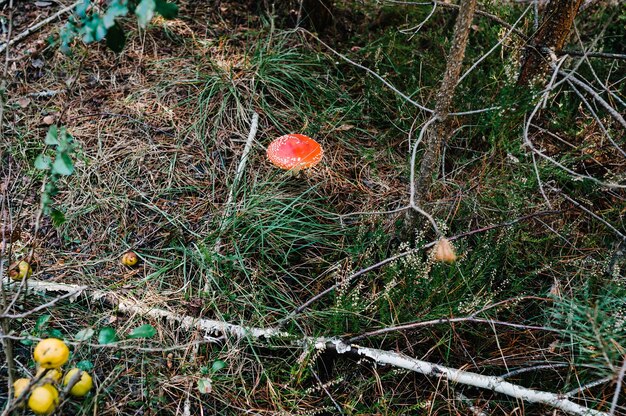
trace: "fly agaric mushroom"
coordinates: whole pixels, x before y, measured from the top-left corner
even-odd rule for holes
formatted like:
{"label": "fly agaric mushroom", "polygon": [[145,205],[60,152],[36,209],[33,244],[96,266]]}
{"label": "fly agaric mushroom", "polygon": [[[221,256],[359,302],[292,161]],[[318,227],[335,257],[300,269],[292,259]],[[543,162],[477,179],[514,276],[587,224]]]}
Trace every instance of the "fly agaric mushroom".
{"label": "fly agaric mushroom", "polygon": [[311,138],[301,134],[289,134],[280,137],[271,142],[267,149],[267,155],[270,161],[276,166],[285,170],[292,170],[297,172],[303,169],[311,168],[316,165],[321,161],[323,155],[323,151],[319,143]]}

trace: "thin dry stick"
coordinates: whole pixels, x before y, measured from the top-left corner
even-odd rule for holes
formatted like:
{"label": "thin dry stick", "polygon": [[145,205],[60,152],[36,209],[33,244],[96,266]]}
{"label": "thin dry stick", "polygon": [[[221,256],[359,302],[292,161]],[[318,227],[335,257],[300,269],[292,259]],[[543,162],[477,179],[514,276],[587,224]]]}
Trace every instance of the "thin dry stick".
{"label": "thin dry stick", "polygon": [[[575,76],[571,76],[567,81],[576,85],[584,90],[594,98],[601,106],[605,108],[610,115],[626,129],[626,121],[622,115],[609,104],[597,93],[588,85],[584,82],[580,80]],[[559,75],[567,76],[570,74],[563,71],[559,71]]]}
{"label": "thin dry stick", "polygon": [[592,388],[609,382],[613,380],[613,377],[604,377],[604,378],[596,380],[576,388],[565,393],[565,396],[570,397],[574,396],[584,391]]}
{"label": "thin dry stick", "polygon": [[[257,112],[253,112],[248,138],[244,147],[240,161],[236,171],[234,179],[230,187],[228,198],[222,216],[222,220],[217,238],[213,248],[213,253],[218,254],[221,247],[221,234],[224,230],[226,225],[226,220],[231,214],[234,207],[233,201],[236,190],[245,170],[249,154],[252,148],[252,145],[258,129],[259,116]],[[209,280],[207,279],[205,283],[204,289],[205,293],[209,291]]]}
{"label": "thin dry stick", "polygon": [[[189,316],[181,315],[159,308],[153,308],[138,301],[118,296],[113,293],[99,290],[92,290],[84,286],[73,285],[42,281],[30,280],[27,291],[36,293],[45,292],[61,292],[70,293],[66,298],[74,299],[82,295],[86,296],[95,301],[103,301],[116,306],[118,311],[128,314],[135,314],[156,319],[163,319],[169,322],[176,323],[178,328],[185,330],[201,330],[208,334],[220,333],[236,338],[250,337],[255,338],[283,337],[289,335],[274,328],[265,328],[247,327],[209,319],[200,319]],[[7,285],[11,282],[5,279],[4,284]]]}
{"label": "thin dry stick", "polygon": [[601,217],[591,211],[578,202],[559,190],[553,187],[550,188],[555,192],[560,192],[560,195],[573,204],[590,215],[597,220],[601,222],[615,233],[619,237],[624,240],[626,240],[626,235],[620,231],[611,224],[605,220]]}
{"label": "thin dry stick", "polygon": [[[7,80],[9,61],[9,47],[6,48],[5,58],[0,89],[0,138],[4,139],[4,112],[6,103],[5,96],[7,85]],[[13,356],[13,346],[11,340],[3,340],[2,341],[8,371],[8,389],[7,393],[10,398],[13,393],[13,389],[12,385],[15,378],[15,366]],[[6,245],[6,235],[5,230],[0,230],[2,234],[2,253],[0,253],[0,279],[3,279],[4,265],[4,253]],[[9,0],[9,10],[7,42],[11,41],[13,22],[13,0]],[[5,205],[6,201],[3,195],[2,202],[2,215],[4,220],[4,224],[9,224],[9,242],[11,239],[12,231],[12,225],[6,220]],[[10,331],[10,324],[8,320],[4,319],[0,319],[0,328],[3,333]],[[8,306],[8,300],[3,287],[2,289],[2,306],[5,311]]]}
{"label": "thin dry stick", "polygon": [[22,319],[27,317],[33,314],[53,306],[59,302],[65,299],[74,297],[81,292],[75,292],[77,293],[70,292],[56,298],[44,304],[37,306],[37,307],[22,313],[16,314],[7,314],[9,313],[0,314],[0,319]]}
{"label": "thin dry stick", "polygon": [[528,6],[514,24],[510,27],[507,33],[488,51],[475,61],[469,69],[465,71],[465,73],[459,78],[458,83],[461,83],[463,79],[469,75],[478,65],[499,47],[502,43],[506,41],[529,10],[531,6]]}
{"label": "thin dry stick", "polygon": [[23,39],[59,17],[69,12],[84,0],[80,0],[73,3],[73,4],[62,9],[45,19],[28,28],[24,31],[19,34],[9,41],[1,45],[0,46],[0,52],[2,52],[8,47],[22,40]]}
{"label": "thin dry stick", "polygon": [[[477,9],[474,14],[487,18],[501,26],[502,26],[508,29],[512,29],[513,33],[514,33],[522,39],[526,41],[529,39],[524,32],[518,29],[514,28],[514,26],[495,15],[489,13],[482,10]],[[446,8],[458,10],[461,6],[457,4],[438,1],[419,2],[415,2],[394,0],[386,0],[386,2],[401,5],[413,5],[417,6],[426,5],[435,5],[443,7],[441,8]]]}
{"label": "thin dry stick", "polygon": [[617,381],[614,395],[613,396],[609,413],[610,416],[614,415],[617,405],[622,387],[623,380],[626,374],[626,357],[624,357],[624,361],[617,376]]}
{"label": "thin dry stick", "polygon": [[520,329],[531,330],[538,330],[552,332],[558,332],[557,329],[541,326],[527,325],[476,317],[472,316],[467,317],[447,318],[442,318],[426,321],[416,322],[390,327],[368,332],[351,338],[346,342],[351,343],[370,337],[381,335],[386,333],[409,330],[443,324],[447,324],[467,322],[480,323],[484,323],[492,325],[506,326]]}
{"label": "thin dry stick", "polygon": [[624,185],[613,183],[608,183],[591,176],[578,173],[567,167],[553,158],[547,155],[535,147],[529,136],[529,130],[533,119],[541,107],[544,97],[552,91],[549,89],[545,89],[540,99],[531,112],[523,128],[523,136],[524,144],[531,149],[531,151],[573,176],[578,178],[582,178],[590,180],[600,185],[610,188],[626,188],[626,185]]}
{"label": "thin dry stick", "polygon": [[402,98],[409,103],[428,113],[434,113],[434,110],[428,108],[410,98],[410,97],[402,92],[376,72],[348,58],[334,49],[310,32],[303,28],[299,28],[295,31],[301,32],[314,39],[339,58],[352,65],[365,71],[377,79]]}

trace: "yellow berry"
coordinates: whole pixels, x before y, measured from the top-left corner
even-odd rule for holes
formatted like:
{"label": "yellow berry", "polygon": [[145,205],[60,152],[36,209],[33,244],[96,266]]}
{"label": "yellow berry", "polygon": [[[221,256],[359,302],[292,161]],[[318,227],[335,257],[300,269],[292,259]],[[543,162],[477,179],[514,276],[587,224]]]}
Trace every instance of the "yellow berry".
{"label": "yellow berry", "polygon": [[128,266],[133,266],[137,264],[139,260],[137,254],[132,251],[128,251],[122,256],[121,261],[122,264]]}
{"label": "yellow berry", "polygon": [[61,371],[55,368],[51,369],[47,369],[39,366],[36,374],[38,377],[41,373],[46,372],[46,373],[42,378],[41,380],[48,383],[57,383],[61,381],[62,375]]}
{"label": "yellow berry", "polygon": [[20,261],[17,265],[17,271],[13,271],[13,270],[9,273],[11,278],[14,280],[21,280],[25,278],[29,278],[32,274],[32,269],[29,263],[25,261]]}
{"label": "yellow berry", "polygon": [[36,387],[31,392],[28,402],[28,407],[37,415],[47,415],[53,412],[58,402],[59,395],[57,390],[50,383],[45,385]]}
{"label": "yellow berry", "polygon": [[27,389],[29,385],[31,380],[28,378],[21,378],[16,380],[13,384],[14,394],[14,398],[16,399]]}
{"label": "yellow berry", "polygon": [[63,385],[67,386],[75,375],[80,371],[80,378],[74,385],[70,390],[70,394],[75,397],[83,397],[90,391],[93,386],[93,382],[92,378],[88,373],[77,368],[73,368],[65,375]]}
{"label": "yellow berry", "polygon": [[48,338],[39,342],[35,348],[33,355],[36,362],[45,369],[59,368],[69,360],[69,349],[63,341],[55,338]]}

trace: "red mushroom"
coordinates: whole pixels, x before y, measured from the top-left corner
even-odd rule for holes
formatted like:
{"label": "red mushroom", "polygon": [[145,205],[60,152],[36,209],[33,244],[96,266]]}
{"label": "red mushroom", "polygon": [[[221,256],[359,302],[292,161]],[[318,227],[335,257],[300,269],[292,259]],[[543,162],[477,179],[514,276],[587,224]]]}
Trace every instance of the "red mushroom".
{"label": "red mushroom", "polygon": [[289,134],[280,137],[271,142],[267,149],[267,155],[270,161],[276,166],[285,170],[292,170],[297,172],[303,169],[311,168],[319,163],[323,156],[323,151],[319,143],[311,138],[301,134]]}

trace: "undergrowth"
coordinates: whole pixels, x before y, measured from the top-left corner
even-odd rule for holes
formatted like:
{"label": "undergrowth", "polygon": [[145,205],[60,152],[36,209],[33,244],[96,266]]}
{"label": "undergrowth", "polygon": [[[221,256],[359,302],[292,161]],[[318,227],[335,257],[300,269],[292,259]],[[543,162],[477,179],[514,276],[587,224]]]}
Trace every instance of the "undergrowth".
{"label": "undergrowth", "polygon": [[[463,110],[499,105],[502,109],[450,120],[453,133],[445,148],[439,177],[428,205],[446,235],[471,234],[454,242],[459,258],[453,265],[436,263],[430,250],[418,250],[376,270],[353,279],[354,272],[437,239],[430,227],[420,226],[408,242],[396,230],[406,214],[367,214],[402,207],[408,202],[410,142],[427,117],[373,77],[335,57],[301,31],[275,29],[237,3],[220,18],[183,1],[180,20],[157,21],[144,32],[129,32],[126,49],[118,56],[98,47],[82,48],[71,58],[46,48],[45,74],[16,81],[11,90],[16,97],[60,85],[67,74],[77,74],[74,92],[35,100],[25,107],[9,105],[10,139],[0,147],[12,221],[21,227],[24,237],[10,246],[16,258],[26,256],[31,238],[35,243],[35,278],[84,285],[138,299],[148,305],[188,315],[259,327],[272,326],[315,295],[336,284],[338,288],[283,325],[293,336],[356,336],[372,330],[412,322],[469,316],[543,327],[537,330],[470,322],[438,324],[359,340],[362,344],[488,375],[504,375],[516,369],[549,363],[555,366],[511,375],[508,381],[564,394],[597,379],[614,376],[622,364],[626,342],[623,259],[615,256],[616,235],[572,200],[624,231],[623,192],[573,177],[541,157],[534,163],[521,135],[524,117],[537,101],[536,91],[516,91],[510,77],[520,64],[513,43],[492,55],[460,85],[454,107]],[[113,327],[122,335],[148,320],[113,312],[105,302],[78,298],[12,322],[12,330],[23,341],[14,343],[18,373],[26,373],[31,362],[30,337],[60,336],[74,342],[72,360],[92,363],[98,392],[84,402],[64,404],[66,414],[182,414],[186,405],[194,413],[336,414],[338,402],[345,414],[466,414],[467,403],[457,399],[460,392],[491,414],[510,414],[518,404],[494,393],[440,383],[435,379],[357,359],[303,350],[289,343],[264,344],[251,340],[206,339],[165,322],[150,321],[159,331],[154,339],[124,343],[118,348],[80,342],[74,337],[80,329]],[[368,3],[340,13],[355,27],[372,29],[339,35],[333,47],[384,77],[406,94],[432,108],[445,64],[454,13],[439,9],[417,32],[414,28],[430,14],[430,7],[378,8]],[[532,140],[549,155],[573,171],[609,181],[624,176],[623,162],[579,98],[564,88],[553,93],[537,124]],[[60,116],[77,143],[76,172],[61,181],[53,203],[64,213],[65,223],[55,225],[45,216],[37,236],[34,225],[42,177],[32,166],[43,149],[41,115]],[[263,150],[272,139],[294,131],[315,137],[326,150],[322,165],[298,174],[279,172],[267,161]],[[464,70],[502,38],[503,30],[482,17],[475,22]],[[254,111],[262,120],[241,182],[233,182]],[[574,395],[600,407],[613,396],[609,381]],[[510,22],[522,14],[520,7],[492,4],[485,7]],[[129,248],[140,254],[142,265],[134,270],[118,265],[118,257]],[[623,62],[595,65],[596,75],[614,82]],[[52,297],[25,296],[18,304],[26,312]],[[605,44],[618,49],[624,33],[611,25]],[[623,146],[620,127],[600,113],[612,137]],[[540,406],[528,405],[526,415],[546,411]],[[602,19],[595,16],[583,25],[593,29]],[[1,366],[0,385],[7,380],[7,367]],[[229,17],[241,25],[234,29],[226,24]],[[0,388],[0,404],[7,396]],[[623,99],[624,89],[613,89]]]}

